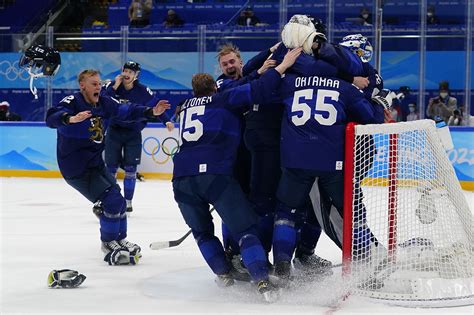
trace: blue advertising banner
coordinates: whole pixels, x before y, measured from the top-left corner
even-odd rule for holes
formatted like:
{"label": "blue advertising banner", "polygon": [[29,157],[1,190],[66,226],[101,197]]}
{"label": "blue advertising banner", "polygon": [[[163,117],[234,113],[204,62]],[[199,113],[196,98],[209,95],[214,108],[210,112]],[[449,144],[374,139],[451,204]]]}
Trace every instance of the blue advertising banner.
{"label": "blue advertising banner", "polygon": [[[0,176],[29,176],[28,171],[53,171],[58,171],[56,159],[56,130],[47,128],[44,123],[6,123],[0,123]],[[170,151],[177,142],[177,129],[169,134],[162,124],[150,124],[143,132],[142,164],[140,166],[140,171],[149,174],[166,174],[171,175],[172,169],[172,159],[160,152],[165,149]],[[455,127],[450,129],[455,148],[447,152],[448,157],[454,168],[456,174],[464,189],[474,190],[474,127]],[[378,152],[375,158],[373,169],[379,172],[379,176],[388,177],[387,169],[382,169],[376,165],[387,165],[385,160],[388,159],[388,137],[380,137],[375,139]],[[434,157],[418,146],[411,154],[418,154],[422,160]],[[416,168],[422,166],[411,163],[405,167]],[[436,175],[432,174],[424,174],[425,178]],[[169,143],[164,143],[167,138]],[[403,165],[404,161],[398,161]]]}
{"label": "blue advertising banner", "polygon": [[[171,90],[191,89],[191,78],[198,70],[198,52],[173,52],[153,53],[147,52],[145,53],[128,53],[129,59],[140,63],[142,67],[140,81],[152,89]],[[84,69],[92,68],[100,70],[102,79],[114,79],[121,69],[120,52],[61,52],[62,65],[58,73],[53,79],[53,89],[77,89],[77,74]],[[449,80],[451,89],[458,90],[464,89],[464,72],[459,69],[465,69],[465,53],[461,51],[431,51],[426,53],[426,89],[437,90],[439,81]],[[416,89],[418,85],[419,53],[408,51],[384,51],[382,58],[382,73],[386,87],[393,89],[406,85]],[[0,88],[5,89],[29,88],[29,77],[26,71],[18,67],[19,53],[0,53]],[[216,77],[221,73],[218,66],[215,52],[206,52],[204,60],[204,72],[210,73]],[[46,87],[46,80],[41,78],[34,81],[37,88],[41,89]],[[243,52],[242,57],[245,63],[258,52]],[[471,81],[474,89],[474,77]],[[449,59],[449,64],[445,63]]]}

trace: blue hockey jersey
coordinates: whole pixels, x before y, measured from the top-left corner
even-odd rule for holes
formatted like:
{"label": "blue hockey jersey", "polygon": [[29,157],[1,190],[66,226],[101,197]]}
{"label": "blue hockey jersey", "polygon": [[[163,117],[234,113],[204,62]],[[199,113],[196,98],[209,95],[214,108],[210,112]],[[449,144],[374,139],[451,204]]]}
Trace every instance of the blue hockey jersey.
{"label": "blue hockey jersey", "polygon": [[342,170],[343,164],[345,127],[348,121],[355,121],[361,123],[382,123],[384,119],[383,108],[379,105],[373,104],[366,99],[361,91],[352,85],[338,78],[313,75],[309,76],[302,76],[287,72],[279,88],[280,94],[285,105],[285,116],[282,123],[281,144],[281,162],[284,167],[316,170],[321,171],[331,171]]}
{"label": "blue hockey jersey", "polygon": [[[116,99],[100,95],[98,105],[94,106],[86,102],[82,94],[78,92],[66,97],[55,106],[49,109],[47,113],[46,122],[48,127],[57,129],[57,157],[60,171],[64,178],[71,178],[82,174],[86,169],[96,167],[104,163],[102,157],[102,152],[104,148],[104,136],[107,126],[107,122],[103,119],[114,118],[124,121],[130,120],[139,121],[143,121],[150,117],[154,117],[149,107],[132,104],[121,105]],[[74,115],[83,111],[91,111],[92,117],[79,123],[69,124],[64,124],[64,115]]]}
{"label": "blue hockey jersey", "polygon": [[188,99],[181,105],[180,122],[180,150],[174,157],[174,166],[173,177],[191,176],[205,173],[214,174],[232,175],[236,152],[241,138],[241,115],[255,103],[263,102],[267,96],[272,94],[281,81],[280,75],[276,70],[270,69],[262,77],[249,83],[208,96]]}
{"label": "blue hockey jersey", "polygon": [[[132,103],[141,104],[152,107],[158,102],[158,99],[154,96],[152,91],[146,86],[140,83],[137,79],[133,84],[133,88],[129,90],[126,90],[122,83],[115,91],[113,87],[115,80],[106,85],[103,95],[115,98],[122,104]],[[147,121],[145,120],[122,120],[116,117],[111,119],[110,126],[118,126],[123,128],[137,131],[141,131],[146,127]],[[170,119],[165,113],[159,117],[165,123]]]}
{"label": "blue hockey jersey", "polygon": [[352,81],[354,76],[368,77],[369,85],[363,90],[364,94],[368,100],[371,100],[373,91],[376,87],[380,92],[383,88],[383,80],[376,69],[368,63],[364,63],[360,58],[346,47],[338,45],[334,45],[326,43],[323,43],[319,51],[317,58],[328,62],[337,67],[339,77],[345,78],[345,74],[348,74],[353,77],[348,81]]}

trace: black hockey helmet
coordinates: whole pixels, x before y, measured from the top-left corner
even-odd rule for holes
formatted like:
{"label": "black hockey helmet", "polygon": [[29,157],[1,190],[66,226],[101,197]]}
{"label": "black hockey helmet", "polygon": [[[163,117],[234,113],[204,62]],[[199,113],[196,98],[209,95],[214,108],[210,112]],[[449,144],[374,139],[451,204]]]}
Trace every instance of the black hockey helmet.
{"label": "black hockey helmet", "polygon": [[61,63],[61,58],[59,52],[54,48],[41,45],[33,45],[27,49],[21,57],[19,63],[19,67],[30,68],[38,76],[44,75],[45,76],[54,76],[58,71],[60,67]]}
{"label": "black hockey helmet", "polygon": [[141,69],[141,67],[139,63],[131,61],[128,61],[124,64],[123,69],[129,69],[135,72],[139,72]]}
{"label": "black hockey helmet", "polygon": [[326,37],[327,35],[327,28],[326,26],[321,19],[317,18],[313,18],[313,20],[312,21],[315,27],[316,31],[325,35]]}
{"label": "black hockey helmet", "polygon": [[323,21],[320,18],[311,16],[312,15],[307,15],[313,24],[315,28],[316,32],[321,33],[317,35],[317,37],[324,41],[327,41],[327,28]]}

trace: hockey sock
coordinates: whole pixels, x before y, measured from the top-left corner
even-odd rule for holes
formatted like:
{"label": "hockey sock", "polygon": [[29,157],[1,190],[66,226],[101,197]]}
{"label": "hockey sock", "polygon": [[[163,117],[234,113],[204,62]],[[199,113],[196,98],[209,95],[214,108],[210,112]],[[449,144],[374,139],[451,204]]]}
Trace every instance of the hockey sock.
{"label": "hockey sock", "polygon": [[225,274],[229,272],[231,268],[225,256],[224,250],[222,245],[218,238],[213,235],[207,233],[203,233],[199,235],[194,235],[201,253],[208,265],[211,269],[216,275],[221,275]]}
{"label": "hockey sock", "polygon": [[318,241],[321,234],[321,228],[318,223],[316,226],[307,222],[303,222],[300,230],[298,243],[297,248],[297,252],[299,250],[308,255],[312,255],[316,246]]}
{"label": "hockey sock", "polygon": [[119,235],[117,239],[125,239],[127,236],[127,217],[126,212],[122,212],[120,216],[120,220]]}
{"label": "hockey sock", "polygon": [[118,165],[107,165],[107,168],[110,174],[112,174],[112,176],[116,177],[118,169]]}
{"label": "hockey sock", "polygon": [[225,252],[231,257],[236,256],[234,255],[239,255],[239,247],[238,243],[233,237],[227,226],[223,221],[222,223],[222,236]]}
{"label": "hockey sock", "polygon": [[[125,200],[120,193],[120,190],[118,186],[113,186],[104,192],[100,199],[102,204],[103,213],[100,218],[100,232],[102,241],[107,242],[117,239],[121,230],[121,217],[125,210]],[[125,227],[125,233],[126,231],[126,225]]]}
{"label": "hockey sock", "polygon": [[258,231],[258,235],[266,252],[269,253],[271,249],[272,245],[273,228],[274,220],[274,213],[270,213],[261,217],[258,223],[257,227]]}
{"label": "hockey sock", "polygon": [[135,165],[127,165],[123,167],[125,171],[124,186],[124,196],[126,200],[132,200],[134,195],[135,188],[136,182],[136,174],[137,166]]}
{"label": "hockey sock", "polygon": [[266,252],[264,250],[259,240],[255,235],[251,234],[246,234],[241,237],[239,241],[241,254],[243,262],[253,280],[257,282],[263,280],[268,280],[268,269]]}
{"label": "hockey sock", "polygon": [[274,263],[277,263],[281,261],[290,261],[293,255],[296,243],[296,236],[295,217],[295,213],[292,213],[292,211],[286,211],[282,208],[287,208],[283,205],[279,205],[280,210],[276,212],[273,235],[273,245]]}

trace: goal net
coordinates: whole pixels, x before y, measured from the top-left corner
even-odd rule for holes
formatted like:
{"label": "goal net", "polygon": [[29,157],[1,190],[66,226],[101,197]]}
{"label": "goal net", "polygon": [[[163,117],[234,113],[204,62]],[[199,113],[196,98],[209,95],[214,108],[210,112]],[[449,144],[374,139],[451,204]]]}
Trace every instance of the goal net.
{"label": "goal net", "polygon": [[343,247],[344,270],[350,281],[353,293],[383,300],[402,305],[421,306],[444,306],[474,304],[473,217],[452,166],[440,141],[433,121],[428,120],[377,125],[349,125],[346,134],[345,189]]}

